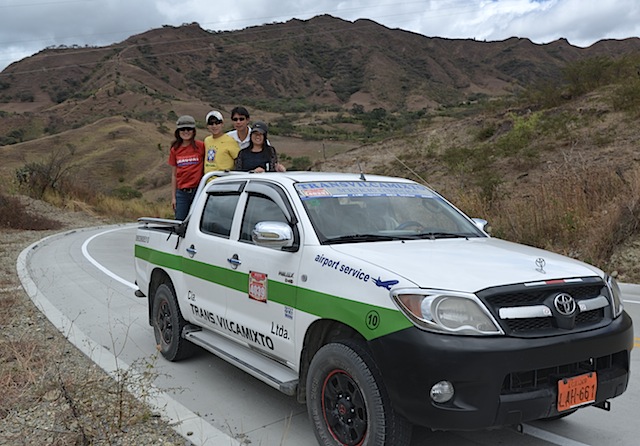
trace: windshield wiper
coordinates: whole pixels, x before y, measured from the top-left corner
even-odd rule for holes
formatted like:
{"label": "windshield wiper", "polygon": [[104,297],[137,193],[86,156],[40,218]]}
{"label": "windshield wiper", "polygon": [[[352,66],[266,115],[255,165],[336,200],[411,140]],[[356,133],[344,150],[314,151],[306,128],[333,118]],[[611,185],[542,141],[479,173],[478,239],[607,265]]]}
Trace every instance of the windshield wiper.
{"label": "windshield wiper", "polygon": [[366,234],[352,234],[341,236],[328,238],[323,242],[326,244],[338,244],[345,243],[364,242],[383,241],[406,240],[410,240],[412,237],[392,235]]}
{"label": "windshield wiper", "polygon": [[422,239],[426,238],[434,240],[436,239],[451,238],[464,238],[468,239],[470,235],[466,234],[443,232],[425,232],[423,233],[416,234],[412,237]]}

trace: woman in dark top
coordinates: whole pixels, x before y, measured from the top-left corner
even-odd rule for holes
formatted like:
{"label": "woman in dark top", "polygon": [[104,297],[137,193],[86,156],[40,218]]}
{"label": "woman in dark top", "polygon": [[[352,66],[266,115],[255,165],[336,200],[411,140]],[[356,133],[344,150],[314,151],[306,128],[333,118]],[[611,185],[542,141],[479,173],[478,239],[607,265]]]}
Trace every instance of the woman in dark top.
{"label": "woman in dark top", "polygon": [[275,171],[282,172],[286,171],[285,167],[278,162],[275,148],[269,144],[267,137],[268,129],[267,124],[261,121],[257,121],[252,126],[251,130],[250,143],[248,147],[240,151],[235,163],[235,170],[256,172]]}

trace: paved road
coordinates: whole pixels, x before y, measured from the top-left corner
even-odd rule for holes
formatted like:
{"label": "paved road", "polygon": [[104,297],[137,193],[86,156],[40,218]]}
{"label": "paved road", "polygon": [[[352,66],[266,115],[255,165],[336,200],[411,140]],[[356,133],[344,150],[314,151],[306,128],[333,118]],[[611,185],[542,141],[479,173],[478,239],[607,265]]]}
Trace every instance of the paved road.
{"label": "paved road", "polygon": [[[134,297],[133,247],[135,224],[73,231],[44,239],[26,249],[18,259],[18,273],[28,294],[54,324],[78,347],[103,368],[110,372],[151,362],[158,376],[153,385],[160,391],[149,401],[170,420],[176,422],[176,430],[197,445],[316,446],[304,406],[214,356],[204,352],[189,360],[173,364],[156,355],[153,332],[147,321],[146,300]],[[636,422],[640,392],[640,375],[635,373],[627,393],[613,401],[610,413],[594,408],[586,408],[563,420],[527,424],[523,435],[508,428],[486,432],[433,432],[415,429],[411,446],[441,445],[462,446],[497,445],[544,446],[552,445],[569,446],[601,445],[636,446],[640,437],[640,424]],[[640,321],[640,285],[624,286],[626,309],[636,321]],[[639,370],[637,349],[632,355],[632,369]],[[639,327],[640,322],[636,323],[636,347],[640,346]]]}

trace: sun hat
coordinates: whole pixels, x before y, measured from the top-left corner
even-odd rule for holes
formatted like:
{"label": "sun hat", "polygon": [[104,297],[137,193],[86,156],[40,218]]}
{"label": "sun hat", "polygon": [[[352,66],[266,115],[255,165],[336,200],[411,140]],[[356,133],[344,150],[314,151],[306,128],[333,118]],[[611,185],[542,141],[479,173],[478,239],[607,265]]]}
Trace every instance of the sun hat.
{"label": "sun hat", "polygon": [[188,115],[182,115],[184,116],[180,116],[176,122],[176,125],[177,129],[186,128],[188,128],[195,129],[196,125],[195,119],[192,116]]}

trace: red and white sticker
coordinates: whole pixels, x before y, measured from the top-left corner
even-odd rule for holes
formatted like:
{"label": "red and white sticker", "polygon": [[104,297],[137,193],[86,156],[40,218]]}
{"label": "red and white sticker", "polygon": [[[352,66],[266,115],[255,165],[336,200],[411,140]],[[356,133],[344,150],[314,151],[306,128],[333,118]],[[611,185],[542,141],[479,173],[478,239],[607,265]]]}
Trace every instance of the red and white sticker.
{"label": "red and white sticker", "polygon": [[249,277],[249,297],[254,300],[262,302],[267,302],[267,274],[253,271],[251,271]]}

